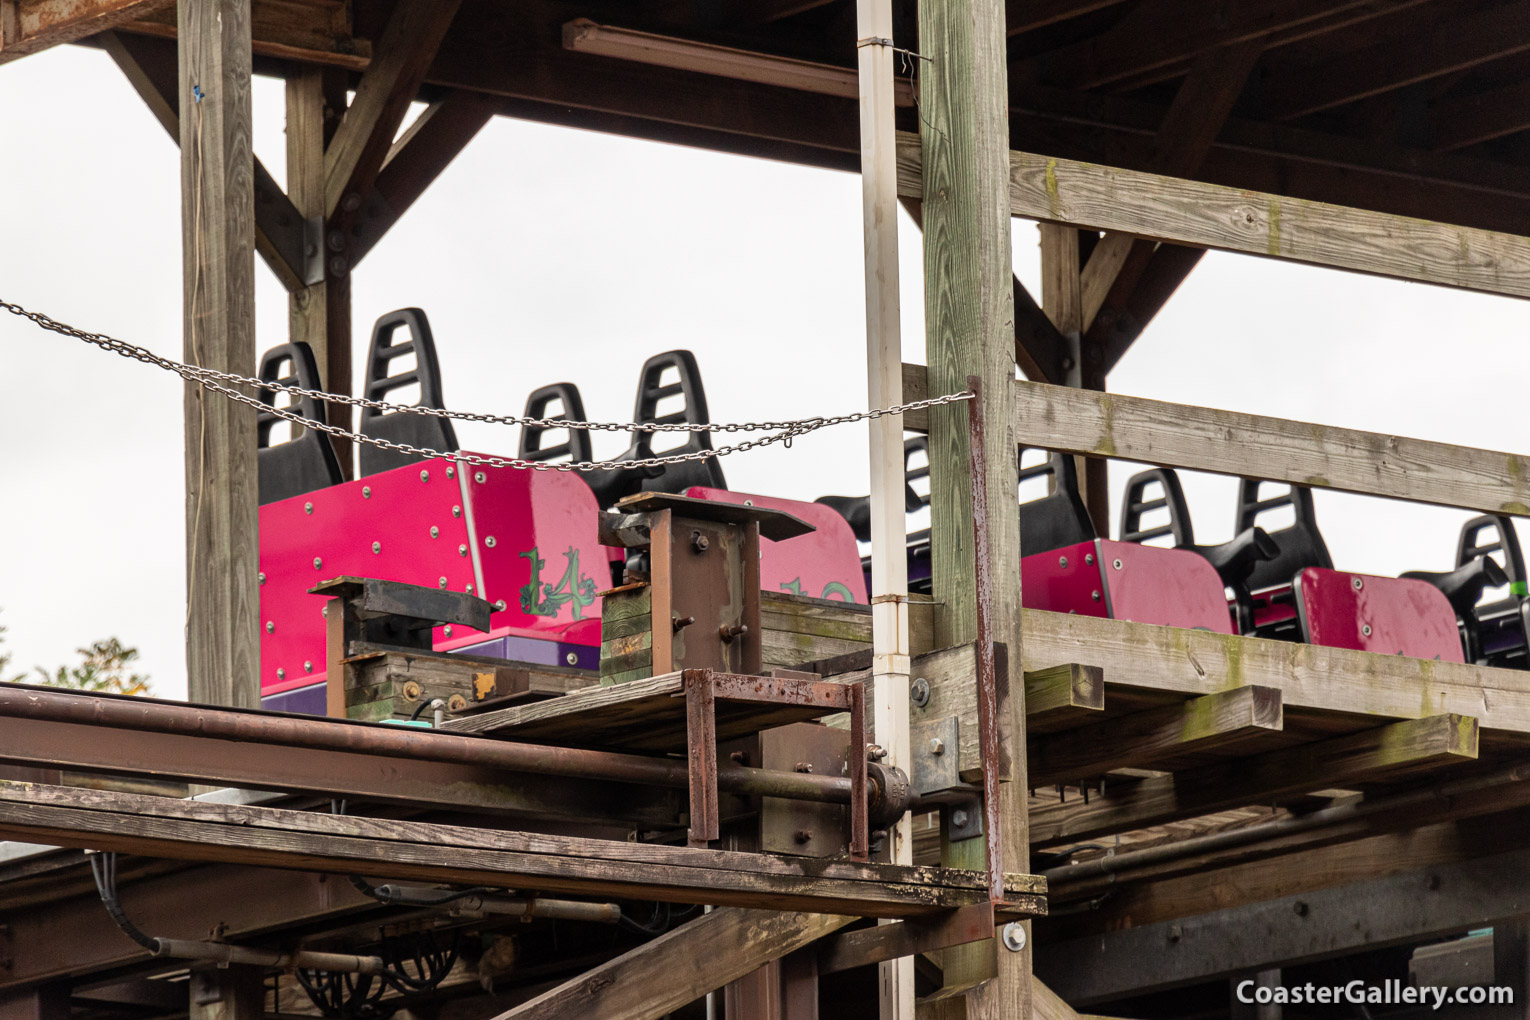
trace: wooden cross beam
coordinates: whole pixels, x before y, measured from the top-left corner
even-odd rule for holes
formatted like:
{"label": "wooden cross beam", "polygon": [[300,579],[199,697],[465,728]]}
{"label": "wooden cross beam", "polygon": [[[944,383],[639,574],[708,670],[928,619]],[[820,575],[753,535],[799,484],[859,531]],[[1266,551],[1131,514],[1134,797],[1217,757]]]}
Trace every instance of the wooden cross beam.
{"label": "wooden cross beam", "polygon": [[45,2],[34,0],[0,0],[0,64],[59,45],[113,29],[123,23],[173,5],[173,0],[76,0]]}

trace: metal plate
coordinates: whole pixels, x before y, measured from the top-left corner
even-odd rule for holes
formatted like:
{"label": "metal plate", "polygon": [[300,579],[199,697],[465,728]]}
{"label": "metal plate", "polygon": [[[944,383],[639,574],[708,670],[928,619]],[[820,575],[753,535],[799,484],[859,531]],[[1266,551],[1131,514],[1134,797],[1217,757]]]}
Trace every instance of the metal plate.
{"label": "metal plate", "polygon": [[[778,798],[762,798],[760,817],[761,851],[812,857],[827,857],[845,854],[848,846],[848,813],[845,806],[822,804]],[[849,731],[814,723],[795,723],[763,731],[759,735],[763,768],[791,771],[806,763],[818,775],[844,776],[849,742]]]}
{"label": "metal plate", "polygon": [[1094,543],[1087,542],[1023,557],[1021,563],[1021,589],[1023,605],[1027,608],[1105,618],[1109,615]]}
{"label": "metal plate", "polygon": [[913,789],[921,795],[933,794],[959,787],[966,787],[959,776],[958,759],[959,720],[956,715],[914,724],[910,730],[912,766],[910,779]]}
{"label": "metal plate", "polygon": [[864,604],[867,600],[864,572],[854,534],[842,516],[827,505],[703,487],[687,489],[687,496],[706,500],[750,505],[789,513],[817,529],[811,533],[780,541],[762,538],[761,567],[761,589]]}
{"label": "metal plate", "polygon": [[1108,611],[1113,619],[1232,634],[1234,630],[1224,587],[1214,568],[1202,557],[1194,552],[1101,539],[1096,541],[1096,555],[1104,582]]}
{"label": "metal plate", "polygon": [[1425,581],[1363,575],[1309,567],[1298,575],[1296,588],[1304,635],[1311,644],[1454,662],[1465,661],[1456,618],[1443,593]]}
{"label": "metal plate", "polygon": [[943,808],[943,815],[947,823],[947,839],[951,842],[958,842],[970,839],[979,838],[984,835],[983,822],[984,811],[982,800],[976,796],[969,800],[949,805]]}

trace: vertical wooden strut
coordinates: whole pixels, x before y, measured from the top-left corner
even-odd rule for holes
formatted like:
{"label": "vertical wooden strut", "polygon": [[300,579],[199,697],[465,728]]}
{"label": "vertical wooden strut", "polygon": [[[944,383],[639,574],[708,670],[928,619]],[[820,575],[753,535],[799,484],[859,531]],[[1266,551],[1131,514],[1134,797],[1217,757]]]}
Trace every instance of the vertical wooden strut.
{"label": "vertical wooden strut", "polygon": [[[894,134],[893,20],[890,0],[857,0],[857,11],[869,405],[874,408],[902,403],[897,180]],[[910,640],[907,601],[905,478],[902,415],[870,420],[873,647],[872,689],[873,729],[878,743],[887,751],[887,763],[911,772],[909,705]],[[914,971],[911,957],[879,963],[880,1008],[882,1020],[912,1020],[914,1013]],[[912,820],[905,815],[889,832],[890,860],[900,864],[912,864]]]}
{"label": "vertical wooden strut", "polygon": [[[187,0],[178,6],[180,132],[182,185],[184,321],[184,358],[188,363],[248,375],[254,370],[254,162],[251,144],[251,45],[250,0]],[[255,409],[187,385],[185,408],[185,475],[187,490],[187,656],[189,701],[240,707],[258,707],[258,537]]]}
{"label": "vertical wooden strut", "polygon": [[[1020,541],[1014,400],[1015,354],[1008,184],[1008,135],[1004,5],[1002,0],[924,0],[919,4],[920,100],[927,358],[930,394],[960,392],[975,375],[982,385],[983,469],[986,475],[989,563],[995,583],[991,608],[992,640],[1006,645],[1008,663],[1021,663],[1020,596]],[[937,620],[936,643],[947,647],[977,638],[976,579],[969,481],[967,409],[958,403],[931,410],[932,558],[935,597],[944,606]],[[947,988],[968,986],[966,1017],[1011,1019],[1031,1016],[1030,957],[985,941],[942,953]],[[995,696],[1001,731],[999,799],[1003,872],[1024,872],[1028,869],[1023,683],[1000,684]],[[943,840],[944,864],[986,869],[984,839]]]}

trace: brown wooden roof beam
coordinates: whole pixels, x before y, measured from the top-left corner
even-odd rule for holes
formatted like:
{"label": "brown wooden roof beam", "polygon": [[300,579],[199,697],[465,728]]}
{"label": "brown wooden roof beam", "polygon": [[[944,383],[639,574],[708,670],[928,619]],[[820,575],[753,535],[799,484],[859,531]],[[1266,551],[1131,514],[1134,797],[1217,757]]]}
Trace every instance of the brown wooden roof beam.
{"label": "brown wooden roof beam", "polygon": [[1120,4],[1124,0],[1010,0],[1006,11],[1007,33],[1010,37]]}
{"label": "brown wooden roof beam", "polygon": [[1432,147],[1437,151],[1452,151],[1530,129],[1530,80],[1523,80],[1485,92],[1459,98],[1447,98],[1435,104],[1430,112],[1430,136]]}
{"label": "brown wooden roof beam", "polygon": [[175,9],[173,0],[0,0],[0,64],[30,54],[114,28],[125,22],[167,7],[173,22]]}

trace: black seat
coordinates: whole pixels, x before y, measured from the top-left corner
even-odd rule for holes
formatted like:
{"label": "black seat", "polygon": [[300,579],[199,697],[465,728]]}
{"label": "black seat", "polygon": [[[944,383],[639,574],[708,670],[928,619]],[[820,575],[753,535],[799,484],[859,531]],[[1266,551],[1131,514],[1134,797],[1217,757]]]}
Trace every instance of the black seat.
{"label": "black seat", "polygon": [[[518,453],[519,459],[536,463],[560,461],[587,462],[593,459],[589,429],[574,429],[560,430],[553,426],[539,425],[525,425],[522,429]],[[539,387],[528,396],[523,416],[531,418],[576,421],[587,421],[580,393],[575,384],[564,382]],[[566,430],[567,438],[561,443],[549,446],[542,445],[549,432]],[[547,412],[555,407],[560,409],[554,415]],[[590,473],[580,471],[581,477],[589,477]]]}
{"label": "black seat", "polygon": [[[367,399],[394,402],[389,396],[406,387],[418,385],[419,395],[416,406],[444,409],[439,363],[431,330],[425,313],[419,308],[405,308],[386,314],[375,322],[369,350],[364,392]],[[452,454],[459,448],[451,420],[402,412],[385,412],[363,407],[359,431],[365,435]],[[369,475],[425,460],[427,456],[362,445],[360,452],[360,474]],[[412,368],[394,373],[391,362],[412,353],[416,362]],[[396,341],[400,329],[407,330],[409,340]]]}
{"label": "black seat", "polygon": [[1246,479],[1241,482],[1235,529],[1239,532],[1254,527],[1259,516],[1290,506],[1296,519],[1286,528],[1268,531],[1278,550],[1275,555],[1257,563],[1247,580],[1250,589],[1256,591],[1273,587],[1292,584],[1300,571],[1309,567],[1333,569],[1333,561],[1316,523],[1315,508],[1310,487],[1291,485],[1284,493],[1264,499],[1259,498],[1260,486],[1282,483]]}
{"label": "black seat", "polygon": [[[633,419],[635,423],[677,424],[706,424],[710,422],[704,389],[694,355],[689,350],[675,350],[650,357],[641,370]],[[611,507],[621,498],[639,492],[664,492],[682,494],[691,487],[727,488],[723,473],[716,457],[680,463],[636,469],[605,469],[584,474],[602,507]],[[713,449],[710,432],[651,432],[634,429],[630,448],[614,460],[631,461]],[[660,403],[678,397],[683,399],[682,407],[661,414]],[[661,445],[656,452],[655,443],[667,444],[675,437],[685,437],[679,445]],[[668,373],[673,373],[672,381],[665,382]]]}
{"label": "black seat", "polygon": [[1506,586],[1509,582],[1504,569],[1491,557],[1482,555],[1448,572],[1409,571],[1399,576],[1405,578],[1425,581],[1442,591],[1459,618],[1474,617],[1475,606],[1486,589]]}
{"label": "black seat", "polygon": [[1069,454],[1053,453],[1044,461],[1030,467],[1024,467],[1022,450],[1022,463],[1019,473],[1019,482],[1051,474],[1053,480],[1052,491],[1047,495],[1020,505],[1021,549],[1023,557],[1095,540],[1097,532],[1079,492],[1075,459]]}
{"label": "black seat", "polygon": [[[928,441],[923,435],[906,439],[904,445],[905,513],[914,513],[928,504],[928,496],[917,491],[913,482],[929,478]],[[817,498],[815,502],[831,507],[848,522],[857,539],[861,541],[871,541],[871,516],[869,495],[856,497],[828,495]],[[922,454],[922,465],[917,462]]]}
{"label": "black seat", "polygon": [[[1458,541],[1456,563],[1460,568],[1482,557],[1497,558],[1510,591],[1504,599],[1481,605],[1473,604],[1461,619],[1471,661],[1480,661],[1489,665],[1514,668],[1530,668],[1530,601],[1527,597],[1525,562],[1513,520],[1502,515],[1483,515],[1464,522]],[[1470,654],[1474,644],[1476,655]]]}
{"label": "black seat", "polygon": [[[259,503],[265,505],[338,484],[344,480],[342,469],[330,438],[320,431],[293,426],[299,433],[290,441],[272,444],[272,429],[283,420],[271,411],[262,410],[257,413],[257,458]],[[318,390],[319,376],[314,356],[308,343],[297,342],[278,346],[265,353],[258,368],[261,381]],[[306,419],[321,422],[325,421],[322,403],[314,397],[303,397],[286,406]],[[261,390],[259,396],[264,405],[275,407],[277,395],[275,391]]]}

